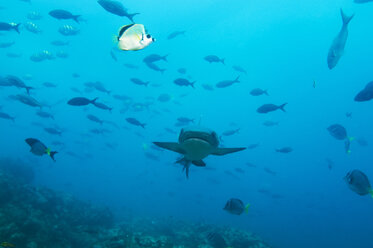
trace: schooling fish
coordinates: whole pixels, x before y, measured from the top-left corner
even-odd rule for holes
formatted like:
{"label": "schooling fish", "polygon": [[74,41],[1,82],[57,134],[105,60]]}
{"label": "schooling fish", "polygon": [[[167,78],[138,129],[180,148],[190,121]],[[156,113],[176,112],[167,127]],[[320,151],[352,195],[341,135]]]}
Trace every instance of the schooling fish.
{"label": "schooling fish", "polygon": [[146,123],[145,125],[145,123],[141,123],[141,122],[134,118],[126,118],[126,121],[132,125],[138,126],[142,126],[140,127],[145,128]]}
{"label": "schooling fish", "polygon": [[344,52],[344,50],[348,36],[348,25],[354,16],[355,15],[349,16],[345,15],[345,14],[342,9],[340,11],[341,13],[343,24],[341,29],[339,33],[335,38],[332,43],[331,47],[330,47],[327,59],[328,66],[330,70],[334,68],[337,64],[342,56]]}
{"label": "schooling fish", "polygon": [[278,106],[279,105],[269,104],[265,104],[261,106],[257,109],[257,112],[263,114],[275,111],[279,109],[283,111],[284,112],[286,112],[287,111],[283,108],[288,104],[286,103],[283,104]]}
{"label": "schooling fish", "polygon": [[69,105],[76,106],[84,106],[90,104],[94,104],[95,102],[98,98],[94,98],[93,100],[90,100],[86,98],[82,97],[77,97],[70,99],[68,102]]}
{"label": "schooling fish", "polygon": [[175,84],[179,86],[191,86],[192,88],[196,88],[194,87],[195,81],[194,82],[190,82],[189,80],[182,78],[178,78],[174,80],[174,84]]}
{"label": "schooling fish", "polygon": [[60,9],[56,9],[49,12],[49,14],[50,16],[59,20],[64,20],[71,19],[78,23],[79,23],[79,17],[82,15],[74,15],[68,11]]}
{"label": "schooling fish", "polygon": [[218,88],[225,88],[230,86],[234,84],[234,83],[238,83],[240,82],[239,80],[239,76],[237,77],[233,80],[224,80],[217,83],[216,86]]}
{"label": "schooling fish", "polygon": [[225,65],[225,59],[222,59],[215,55],[207,55],[209,56],[205,56],[204,59],[205,60],[210,63],[219,63],[219,62]]}
{"label": "schooling fish", "polygon": [[128,13],[128,11],[123,5],[123,4],[117,1],[111,0],[98,0],[98,3],[107,11],[115,15],[120,16],[124,16],[128,18],[132,22],[134,22],[133,19],[134,16],[140,14],[138,13],[131,13],[133,14]]}
{"label": "schooling fish", "polygon": [[168,35],[167,39],[170,40],[176,38],[178,36],[185,34],[186,31],[176,31],[172,32],[172,33]]}
{"label": "schooling fish", "polygon": [[18,24],[10,23],[0,22],[0,31],[9,31],[14,30],[18,33],[20,33],[19,30],[20,23]]}

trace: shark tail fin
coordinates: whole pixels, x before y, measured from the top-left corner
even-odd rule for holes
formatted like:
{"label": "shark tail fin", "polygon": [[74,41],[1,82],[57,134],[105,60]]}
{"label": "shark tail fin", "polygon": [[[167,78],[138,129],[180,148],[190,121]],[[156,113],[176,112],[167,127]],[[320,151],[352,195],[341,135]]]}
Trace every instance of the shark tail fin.
{"label": "shark tail fin", "polygon": [[341,10],[340,9],[343,23],[344,26],[347,26],[354,16],[354,14],[350,16],[348,16],[344,13],[342,9]]}

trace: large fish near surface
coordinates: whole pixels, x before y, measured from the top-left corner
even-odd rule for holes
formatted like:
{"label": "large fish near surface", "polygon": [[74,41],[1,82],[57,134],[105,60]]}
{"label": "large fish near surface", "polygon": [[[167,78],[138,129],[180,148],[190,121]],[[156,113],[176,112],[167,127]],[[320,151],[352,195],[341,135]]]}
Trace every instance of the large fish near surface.
{"label": "large fish near surface", "polygon": [[113,14],[120,16],[124,16],[131,20],[131,22],[134,22],[133,19],[134,16],[139,14],[140,13],[135,13],[131,14],[127,12],[129,11],[123,6],[123,4],[117,1],[111,0],[98,0],[98,3],[107,11]]}
{"label": "large fish near surface", "polygon": [[348,36],[348,25],[354,16],[355,15],[349,16],[345,15],[345,14],[341,8],[341,13],[343,24],[343,25],[340,31],[333,41],[333,42],[329,50],[327,61],[329,69],[333,69],[337,64],[342,56],[344,52],[344,50]]}

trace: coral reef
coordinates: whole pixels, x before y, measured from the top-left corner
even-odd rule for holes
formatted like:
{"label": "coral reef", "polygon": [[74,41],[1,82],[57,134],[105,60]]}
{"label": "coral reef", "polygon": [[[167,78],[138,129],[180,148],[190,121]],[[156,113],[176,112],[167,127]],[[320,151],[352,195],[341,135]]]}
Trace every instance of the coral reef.
{"label": "coral reef", "polygon": [[[0,242],[8,242],[16,247],[33,248],[83,248],[206,248],[270,248],[257,237],[248,232],[225,227],[223,228],[202,223],[189,223],[175,220],[171,218],[159,219],[136,218],[122,222],[116,223],[113,215],[109,209],[96,207],[76,199],[70,195],[56,192],[46,188],[38,187],[29,184],[33,178],[33,171],[28,169],[21,163],[15,161],[0,159]],[[9,169],[12,165],[14,169]]]}

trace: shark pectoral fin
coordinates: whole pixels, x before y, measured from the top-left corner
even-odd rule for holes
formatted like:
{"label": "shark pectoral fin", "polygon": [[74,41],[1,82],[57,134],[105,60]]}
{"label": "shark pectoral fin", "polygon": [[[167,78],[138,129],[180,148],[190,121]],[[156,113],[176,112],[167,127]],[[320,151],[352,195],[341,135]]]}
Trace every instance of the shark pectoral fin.
{"label": "shark pectoral fin", "polygon": [[220,156],[236,152],[241,151],[247,149],[245,148],[217,148],[210,154]]}
{"label": "shark pectoral fin", "polygon": [[192,161],[192,165],[193,164],[200,167],[205,167],[206,165],[203,160],[199,160],[195,161]]}
{"label": "shark pectoral fin", "polygon": [[180,144],[176,142],[153,142],[154,145],[155,143],[155,145],[165,149],[173,151],[181,154],[185,154],[184,150],[182,149]]}

